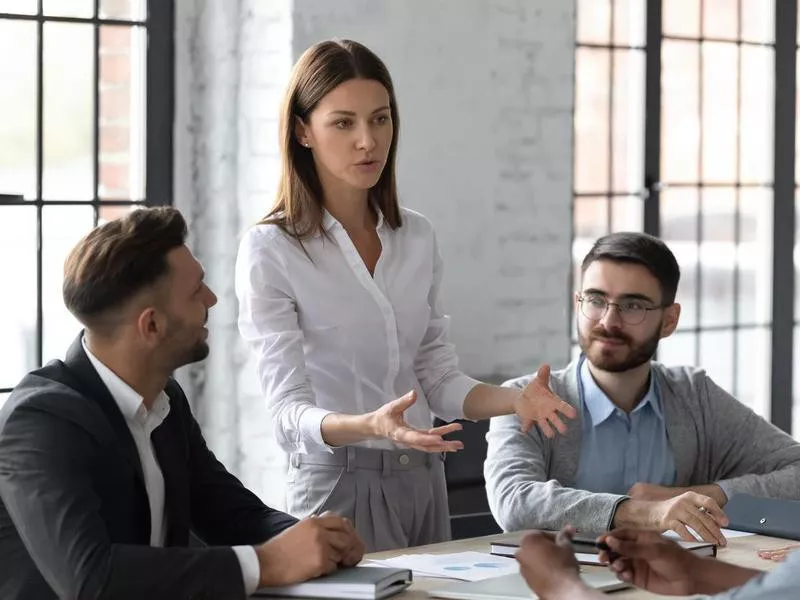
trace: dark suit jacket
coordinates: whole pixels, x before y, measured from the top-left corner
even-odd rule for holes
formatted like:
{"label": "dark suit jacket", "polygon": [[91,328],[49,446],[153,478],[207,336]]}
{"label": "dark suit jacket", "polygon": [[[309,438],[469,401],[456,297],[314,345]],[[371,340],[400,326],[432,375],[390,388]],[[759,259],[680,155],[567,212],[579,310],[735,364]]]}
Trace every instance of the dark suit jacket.
{"label": "dark suit jacket", "polygon": [[[80,337],[70,347],[65,362],[55,361],[27,375],[13,392],[0,413],[0,596],[3,600],[60,598],[77,599],[118,599],[243,598],[245,594],[240,563],[230,546],[259,544],[295,523],[295,518],[267,507],[230,474],[208,449],[180,386],[171,379],[165,389],[170,399],[170,413],[151,438],[165,481],[166,548],[149,547],[150,517],[140,458],[124,417],[83,350]],[[190,529],[209,546],[188,547]]]}

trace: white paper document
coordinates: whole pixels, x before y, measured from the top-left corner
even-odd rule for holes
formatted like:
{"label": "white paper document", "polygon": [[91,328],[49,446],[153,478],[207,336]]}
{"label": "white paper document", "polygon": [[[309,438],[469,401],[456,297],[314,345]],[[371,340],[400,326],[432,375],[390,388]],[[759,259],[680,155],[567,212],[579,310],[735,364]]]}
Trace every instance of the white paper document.
{"label": "white paper document", "polygon": [[374,560],[363,563],[368,566],[385,566],[389,567],[411,569],[415,577],[432,577],[456,579],[466,581],[477,581],[520,572],[516,559],[496,556],[487,553],[475,552],[463,552],[450,554],[407,554],[388,559]]}
{"label": "white paper document", "polygon": [[575,557],[577,561],[581,564],[588,565],[603,565],[607,564],[600,561],[599,554],[587,553],[575,553]]}
{"label": "white paper document", "polygon": [[[726,539],[730,539],[755,535],[752,533],[722,528],[721,532]],[[663,534],[666,537],[673,539],[681,539],[679,534],[673,531],[668,531]],[[690,526],[688,529],[691,534],[695,536],[698,541],[702,540],[700,537]]]}

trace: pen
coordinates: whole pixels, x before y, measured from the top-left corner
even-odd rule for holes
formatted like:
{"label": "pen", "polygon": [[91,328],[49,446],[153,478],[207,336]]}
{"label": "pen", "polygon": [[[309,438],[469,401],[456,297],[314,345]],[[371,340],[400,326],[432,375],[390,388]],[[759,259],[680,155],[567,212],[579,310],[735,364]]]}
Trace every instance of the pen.
{"label": "pen", "polygon": [[595,542],[595,546],[600,550],[606,552],[608,558],[608,562],[612,563],[616,560],[622,556],[615,552],[608,546],[607,542],[599,541]]}

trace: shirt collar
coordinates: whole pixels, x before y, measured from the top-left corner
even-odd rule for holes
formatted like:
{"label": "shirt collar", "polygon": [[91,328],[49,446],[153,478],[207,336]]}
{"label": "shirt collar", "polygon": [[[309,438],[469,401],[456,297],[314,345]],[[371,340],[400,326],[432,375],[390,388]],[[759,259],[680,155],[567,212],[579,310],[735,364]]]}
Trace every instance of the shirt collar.
{"label": "shirt collar", "polygon": [[97,372],[101,380],[107,388],[126,420],[143,423],[147,420],[148,414],[151,414],[161,422],[165,419],[169,411],[169,398],[163,390],[156,399],[149,413],[143,401],[143,397],[139,394],[102,362],[91,352],[87,345],[85,335],[82,339],[83,348],[89,360]]}
{"label": "shirt collar", "polygon": [[[588,362],[585,356],[581,359],[580,368],[580,378],[583,389],[583,400],[592,419],[592,427],[597,427],[610,417],[617,408],[595,381],[589,369]],[[633,412],[644,410],[646,406],[650,406],[654,413],[659,419],[663,420],[663,416],[654,373],[651,369],[650,386],[645,396]]]}
{"label": "shirt collar", "polygon": [[[323,208],[322,223],[323,230],[327,232],[333,227],[340,224],[325,208]],[[384,225],[384,217],[378,205],[372,200],[369,200],[377,215],[377,219],[376,230],[380,230]]]}
{"label": "shirt collar", "polygon": [[328,231],[335,225],[339,225],[338,221],[327,211],[328,210],[323,208],[323,215],[322,224],[324,231]]}

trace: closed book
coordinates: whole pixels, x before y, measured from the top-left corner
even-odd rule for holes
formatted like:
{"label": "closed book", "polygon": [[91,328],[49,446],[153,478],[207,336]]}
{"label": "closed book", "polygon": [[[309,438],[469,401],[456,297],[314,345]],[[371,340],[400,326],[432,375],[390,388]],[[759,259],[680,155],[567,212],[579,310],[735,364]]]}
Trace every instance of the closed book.
{"label": "closed book", "polygon": [[413,573],[407,569],[401,569],[377,567],[355,567],[336,571],[331,574],[293,585],[261,588],[253,595],[263,597],[314,598],[336,598],[378,600],[392,596],[402,591],[410,585]]}
{"label": "closed book", "polygon": [[[573,540],[572,546],[579,563],[590,565],[601,565],[598,555],[600,550],[594,545],[594,540],[602,534],[594,535],[583,534]],[[518,549],[522,539],[527,532],[510,533],[491,543],[490,553],[495,555],[502,556],[514,556]],[[685,549],[690,551],[700,556],[706,556],[715,557],[717,553],[717,546],[712,543],[699,541],[695,542],[679,540],[674,540]]]}
{"label": "closed book", "polygon": [[731,528],[737,530],[768,536],[791,539],[800,541],[800,502],[795,500],[776,499],[757,497],[745,494],[733,494],[725,506],[725,512],[729,519]]}

